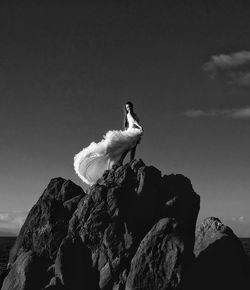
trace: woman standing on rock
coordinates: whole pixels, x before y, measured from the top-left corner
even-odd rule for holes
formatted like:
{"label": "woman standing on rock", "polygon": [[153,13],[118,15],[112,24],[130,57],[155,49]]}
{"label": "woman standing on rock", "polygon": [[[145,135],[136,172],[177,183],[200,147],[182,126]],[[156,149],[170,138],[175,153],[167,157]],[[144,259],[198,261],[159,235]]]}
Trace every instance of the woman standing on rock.
{"label": "woman standing on rock", "polygon": [[131,151],[130,160],[133,160],[135,155],[136,147],[140,140],[142,135],[143,129],[140,124],[139,119],[135,113],[133,109],[133,105],[130,101],[125,104],[125,113],[124,124],[125,130],[118,130],[108,131],[104,137],[101,141],[97,143],[93,142],[87,147],[74,156],[74,168],[78,176],[86,183],[90,185],[94,184],[103,174],[105,170],[111,169],[114,164],[122,164],[125,157],[128,152]]}
{"label": "woman standing on rock", "polygon": [[[124,128],[125,130],[129,130],[135,128],[141,130],[142,133],[143,131],[143,129],[140,123],[138,116],[135,114],[134,109],[132,102],[127,102],[125,105],[124,124]],[[134,147],[131,148],[125,151],[124,152],[121,157],[119,161],[120,164],[122,165],[124,159],[129,151],[130,151],[130,161],[134,159],[137,145],[139,144],[141,138],[138,138],[138,140],[134,146]]]}

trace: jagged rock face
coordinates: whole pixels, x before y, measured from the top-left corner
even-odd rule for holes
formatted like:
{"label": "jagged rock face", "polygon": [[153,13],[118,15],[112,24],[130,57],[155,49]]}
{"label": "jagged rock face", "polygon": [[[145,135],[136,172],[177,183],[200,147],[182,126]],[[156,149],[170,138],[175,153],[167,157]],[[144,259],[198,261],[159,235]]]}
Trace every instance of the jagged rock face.
{"label": "jagged rock face", "polygon": [[52,179],[44,193],[31,210],[22,228],[10,255],[9,261],[11,268],[1,290],[73,290],[77,289],[88,290],[134,290],[171,289],[194,290],[249,289],[250,284],[247,278],[246,256],[239,240],[230,229],[215,218],[207,218],[196,232],[196,241],[194,250],[195,227],[200,201],[199,196],[195,193],[189,180],[181,175],[162,176],[156,168],[147,166],[141,161],[134,161],[123,166],[115,166],[112,170],[108,171],[91,187],[86,196],[80,187],[61,178]]}
{"label": "jagged rock face", "polygon": [[69,180],[67,181],[62,178],[53,178],[38,201],[32,208],[23,226],[11,252],[9,263],[13,263],[20,249],[27,251],[32,250],[38,255],[44,255],[53,260],[54,259],[61,241],[66,234],[68,229],[68,222],[77,206],[78,202],[85,195],[82,189]]}
{"label": "jagged rock face", "polygon": [[41,257],[37,257],[33,251],[29,251],[27,252],[22,252],[17,258],[12,268],[7,277],[4,281],[2,289],[10,289],[14,290],[25,289],[33,289],[37,285],[43,285],[46,283],[47,275],[42,274],[38,275],[38,273],[46,273],[48,265],[47,260],[43,260]]}
{"label": "jagged rock face", "polygon": [[201,225],[196,229],[196,238],[194,252],[196,257],[195,262],[187,274],[184,290],[194,289],[195,290],[202,289],[206,290],[211,289],[215,290],[228,289],[249,289],[250,285],[250,276],[248,261],[240,240],[233,232],[230,228],[223,224],[218,218],[211,217],[205,219]]}
{"label": "jagged rock face", "polygon": [[180,225],[174,219],[168,218],[164,218],[157,223],[149,232],[142,241],[132,261],[129,275],[126,284],[126,290],[136,289],[140,290],[149,289],[156,289],[160,290],[173,289],[179,289],[183,273],[185,257],[185,244],[183,241],[183,234]]}
{"label": "jagged rock face", "polygon": [[[135,161],[120,167],[116,166],[105,172],[102,178],[90,188],[87,195],[83,193],[82,189],[72,183],[61,178],[53,179],[35,206],[31,210],[11,252],[10,261],[12,267],[5,281],[2,290],[25,290],[30,289],[43,290],[70,290],[81,289],[92,290],[103,289],[107,290],[142,289],[179,289],[186,269],[194,260],[193,250],[195,235],[195,226],[200,204],[199,196],[195,193],[189,180],[181,175],[161,176],[161,172],[152,166],[148,167],[141,161]],[[40,276],[36,282],[31,277]],[[142,280],[148,281],[148,287]]]}
{"label": "jagged rock face", "polygon": [[[68,289],[74,289],[74,283],[78,283],[80,289],[111,289],[124,289],[128,275],[132,276],[130,267],[131,261],[137,250],[141,241],[150,229],[162,218],[169,217],[169,225],[163,233],[169,236],[162,243],[167,248],[178,236],[180,248],[185,248],[185,254],[182,262],[183,266],[190,263],[193,257],[193,249],[195,224],[199,208],[199,196],[193,191],[190,181],[182,175],[172,175],[162,177],[160,172],[155,167],[146,167],[142,161],[137,161],[107,172],[90,190],[80,202],[69,224],[69,231],[66,244],[63,244],[59,250],[56,262],[56,277],[60,277],[61,284]],[[82,249],[84,258],[77,264],[70,254],[76,257],[78,253],[71,249],[75,243]],[[155,280],[156,285],[165,277],[170,286],[173,281],[169,278],[177,268],[161,273],[161,280]],[[99,285],[93,285],[93,280],[97,280]],[[150,271],[145,271],[145,275],[151,275]],[[182,271],[180,271],[180,277],[178,285],[181,279]],[[171,235],[176,237],[171,240]],[[175,228],[181,229],[176,232]],[[82,275],[78,274],[82,271]]]}
{"label": "jagged rock face", "polygon": [[[37,202],[30,211],[22,228],[10,253],[9,263],[11,269],[3,285],[3,290],[22,289],[39,289],[43,283],[47,279],[51,276],[51,271],[46,271],[50,266],[54,262],[57,252],[62,240],[66,235],[68,230],[68,222],[76,208],[79,201],[85,194],[81,188],[69,180],[68,181],[62,178],[53,178],[50,182],[47,188]],[[28,276],[32,269],[33,273],[33,280]],[[34,269],[37,269],[37,273],[34,274]],[[34,275],[40,278],[34,279]]]}

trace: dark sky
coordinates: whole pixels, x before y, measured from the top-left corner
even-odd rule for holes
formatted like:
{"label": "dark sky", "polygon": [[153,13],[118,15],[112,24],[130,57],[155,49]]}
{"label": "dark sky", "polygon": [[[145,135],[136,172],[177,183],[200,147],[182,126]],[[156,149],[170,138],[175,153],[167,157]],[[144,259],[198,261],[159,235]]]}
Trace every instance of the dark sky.
{"label": "dark sky", "polygon": [[201,218],[214,215],[227,221],[239,235],[250,235],[250,178],[249,148],[250,106],[249,102],[250,80],[250,37],[250,1],[137,1],[108,1],[49,1],[41,1],[39,5],[26,1],[0,1],[0,130],[1,134],[0,151],[1,155],[0,172],[0,225],[13,227],[20,223],[25,214],[38,199],[51,178],[61,176],[82,185],[73,170],[73,156],[93,141],[99,141],[109,129],[122,129],[123,104],[129,100],[133,102],[145,130],[144,137],[137,150],[137,157],[143,159],[146,164],[158,167],[164,174],[181,173],[190,178],[195,190],[201,197]]}

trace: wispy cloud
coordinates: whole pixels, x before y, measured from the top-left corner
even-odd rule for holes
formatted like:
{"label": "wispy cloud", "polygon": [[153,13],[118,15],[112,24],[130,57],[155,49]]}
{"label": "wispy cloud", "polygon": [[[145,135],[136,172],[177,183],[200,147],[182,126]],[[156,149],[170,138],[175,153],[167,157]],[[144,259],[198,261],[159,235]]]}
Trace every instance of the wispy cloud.
{"label": "wispy cloud", "polygon": [[248,216],[238,216],[234,217],[231,217],[233,218],[223,220],[224,223],[233,229],[236,234],[240,237],[249,237],[250,235],[250,217]]}
{"label": "wispy cloud", "polygon": [[240,217],[233,217],[230,219],[234,222],[236,222],[243,223],[250,222],[250,218],[249,220],[248,218],[243,216],[238,216]]}
{"label": "wispy cloud", "polygon": [[25,220],[26,219],[27,213],[26,211],[11,211],[7,212],[5,211],[1,211],[0,214],[0,231],[3,230],[7,230],[11,232],[16,233],[19,231]]}
{"label": "wispy cloud", "polygon": [[218,77],[223,77],[227,83],[244,87],[250,87],[250,51],[237,51],[239,52],[234,52],[230,54],[223,54],[215,55],[211,56],[210,60],[203,65],[203,70],[207,72],[212,79],[216,79]]}
{"label": "wispy cloud", "polygon": [[204,64],[203,68],[207,71],[213,71],[219,68],[221,69],[225,69],[230,68],[237,67],[244,64],[248,62],[250,62],[250,51],[238,51],[240,52],[236,52],[229,54],[225,54],[215,55],[211,57],[210,61]]}
{"label": "wispy cloud", "polygon": [[243,108],[237,108],[220,110],[216,109],[207,110],[203,110],[197,109],[199,110],[194,109],[185,111],[184,114],[186,116],[191,118],[206,117],[219,117],[235,119],[250,119],[250,107],[247,107]]}
{"label": "wispy cloud", "polygon": [[201,110],[189,110],[185,112],[184,111],[184,115],[188,116],[186,117],[191,117],[195,118],[196,117],[200,117],[207,116],[208,114],[208,112]]}

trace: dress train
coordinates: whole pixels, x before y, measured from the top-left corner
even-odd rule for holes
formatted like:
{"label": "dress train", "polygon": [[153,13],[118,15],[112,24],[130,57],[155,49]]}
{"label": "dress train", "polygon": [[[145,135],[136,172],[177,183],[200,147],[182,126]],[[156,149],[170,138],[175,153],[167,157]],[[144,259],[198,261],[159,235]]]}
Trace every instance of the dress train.
{"label": "dress train", "polygon": [[142,134],[142,130],[135,128],[130,128],[124,131],[118,130],[108,131],[104,137],[99,143],[93,142],[87,147],[74,156],[74,168],[76,173],[82,180],[84,182],[90,185],[94,184],[103,174],[105,170],[111,169],[114,164],[118,162],[124,152],[131,149],[138,143],[140,139]]}

